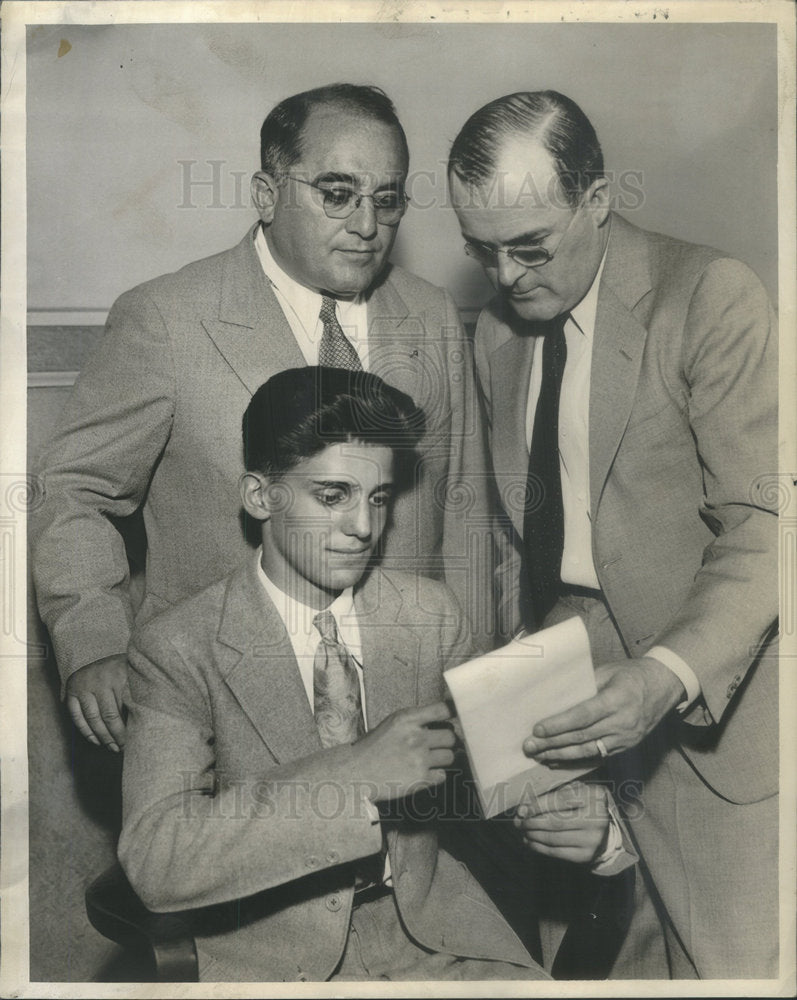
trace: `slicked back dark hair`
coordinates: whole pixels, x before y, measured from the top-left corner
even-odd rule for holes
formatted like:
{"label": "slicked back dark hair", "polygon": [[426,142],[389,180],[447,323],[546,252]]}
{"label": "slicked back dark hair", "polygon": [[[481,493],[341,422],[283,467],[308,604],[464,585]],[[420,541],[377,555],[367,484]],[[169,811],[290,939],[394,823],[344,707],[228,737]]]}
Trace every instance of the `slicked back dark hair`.
{"label": "slicked back dark hair", "polygon": [[304,459],[311,457],[330,445],[353,442],[390,447],[394,453],[394,479],[399,488],[408,485],[408,479],[419,459],[415,449],[425,429],[424,413],[409,396],[389,385],[373,373],[332,367],[307,366],[281,371],[273,376],[255,392],[242,419],[243,446],[245,469],[278,478],[288,472]]}
{"label": "slicked back dark hair", "polygon": [[603,154],[592,124],[577,104],[559,92],[548,90],[533,92],[520,92],[502,97],[482,107],[469,118],[455,139],[449,157],[448,170],[461,180],[477,188],[494,177],[497,160],[505,141],[518,134],[537,139],[553,158],[559,179],[569,204],[575,206],[581,196],[595,179],[604,176]]}
{"label": "slicked back dark hair", "polygon": [[333,106],[345,112],[351,112],[380,122],[397,130],[408,163],[409,153],[406,137],[392,102],[382,90],[376,86],[336,83],[313,89],[287,98],[276,105],[263,122],[260,133],[261,169],[268,174],[277,175],[285,172],[301,158],[303,134],[308,117],[315,108]]}

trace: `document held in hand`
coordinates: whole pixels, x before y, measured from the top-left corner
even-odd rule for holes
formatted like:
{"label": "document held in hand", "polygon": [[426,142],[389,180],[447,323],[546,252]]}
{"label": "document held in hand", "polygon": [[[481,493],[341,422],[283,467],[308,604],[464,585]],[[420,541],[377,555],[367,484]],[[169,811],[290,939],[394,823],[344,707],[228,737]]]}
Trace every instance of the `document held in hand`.
{"label": "document held in hand", "polygon": [[592,770],[597,764],[551,768],[526,756],[522,745],[538,721],[565,710],[597,693],[587,632],[581,618],[575,617],[536,633],[517,637],[505,646],[447,671],[445,677],[456,707],[484,816],[489,818],[518,805],[522,799],[540,795]]}

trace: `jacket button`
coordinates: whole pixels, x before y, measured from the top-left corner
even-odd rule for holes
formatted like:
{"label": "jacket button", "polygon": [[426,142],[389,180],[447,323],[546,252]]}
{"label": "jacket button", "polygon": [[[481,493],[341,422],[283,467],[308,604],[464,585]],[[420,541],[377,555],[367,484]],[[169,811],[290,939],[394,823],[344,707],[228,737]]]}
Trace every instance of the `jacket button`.
{"label": "jacket button", "polygon": [[328,853],[326,857],[327,862],[331,864],[337,863],[340,859],[339,853],[333,850]]}
{"label": "jacket button", "polygon": [[327,909],[333,912],[340,910],[342,903],[340,896],[333,894],[328,896],[325,901]]}
{"label": "jacket button", "polygon": [[319,862],[317,857],[313,856],[306,857],[306,867],[313,869],[318,867]]}

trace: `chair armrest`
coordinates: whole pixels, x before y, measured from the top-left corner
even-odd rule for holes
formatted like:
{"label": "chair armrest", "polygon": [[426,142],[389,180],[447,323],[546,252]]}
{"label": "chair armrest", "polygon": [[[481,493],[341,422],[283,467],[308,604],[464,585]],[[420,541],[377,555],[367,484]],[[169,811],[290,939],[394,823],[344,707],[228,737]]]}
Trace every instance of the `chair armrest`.
{"label": "chair armrest", "polygon": [[87,889],[85,897],[87,915],[94,928],[104,936],[126,948],[144,955],[150,963],[154,981],[175,982],[198,982],[198,959],[192,930],[185,916],[179,913],[153,913],[146,908],[130,885],[118,862],[98,876]]}

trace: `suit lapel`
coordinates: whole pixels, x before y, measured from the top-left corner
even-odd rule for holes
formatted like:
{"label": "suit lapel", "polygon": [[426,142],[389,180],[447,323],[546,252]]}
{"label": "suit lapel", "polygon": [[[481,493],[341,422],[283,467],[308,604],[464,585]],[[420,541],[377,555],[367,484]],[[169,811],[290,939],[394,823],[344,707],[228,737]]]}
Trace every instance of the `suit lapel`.
{"label": "suit lapel", "polygon": [[422,395],[426,331],[422,317],[410,316],[409,308],[394,286],[389,269],[386,278],[370,294],[367,301],[369,370],[378,375],[391,385],[409,395],[418,403]]}
{"label": "suit lapel", "polygon": [[[535,337],[529,334],[515,334],[495,350],[491,367],[492,427],[492,456],[498,486],[516,530],[522,538],[524,514],[524,503],[516,502],[518,497],[522,497],[525,488],[529,459],[529,453],[526,443],[526,413]],[[506,391],[511,384],[517,387],[516,393]]]}
{"label": "suit lapel", "polygon": [[252,228],[237,246],[224,256],[218,316],[203,319],[203,326],[225,360],[251,394],[275,371],[305,365],[304,358],[260,264],[253,242],[254,232]]}
{"label": "suit lapel", "polygon": [[605,483],[628,421],[636,392],[647,333],[647,329],[632,311],[651,288],[646,243],[642,234],[619,217],[613,216],[606,261],[599,291],[592,359],[589,419],[590,489],[592,513],[594,520]]}
{"label": "suit lapel", "polygon": [[417,703],[418,691],[417,683],[418,657],[412,655],[417,645],[417,640],[410,627],[399,620],[403,602],[400,593],[379,569],[374,569],[355,594],[355,605],[362,646],[363,674],[368,725],[371,730],[391,713],[403,707],[413,706]]}
{"label": "suit lapel", "polygon": [[228,650],[221,667],[225,681],[278,763],[300,758],[318,750],[321,744],[293,650],[282,620],[259,581],[254,559],[250,559],[245,567],[232,577],[228,589],[217,638]]}

